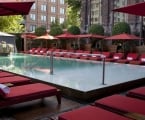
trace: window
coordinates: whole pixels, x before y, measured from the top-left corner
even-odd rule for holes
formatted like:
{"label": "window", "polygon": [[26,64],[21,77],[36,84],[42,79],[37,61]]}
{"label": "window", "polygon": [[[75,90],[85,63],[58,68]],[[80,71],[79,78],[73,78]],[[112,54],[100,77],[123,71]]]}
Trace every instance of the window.
{"label": "window", "polygon": [[51,22],[55,22],[55,17],[51,17]]}
{"label": "window", "polygon": [[46,21],[46,16],[45,15],[41,15],[41,21]]}
{"label": "window", "polygon": [[60,14],[64,14],[64,8],[60,8]]}
{"label": "window", "polygon": [[64,4],[64,0],[60,0],[60,4]]}
{"label": "window", "polygon": [[46,11],[46,5],[41,5],[41,11]]}
{"label": "window", "polygon": [[59,20],[60,24],[64,23],[64,18],[60,18]]}
{"label": "window", "polygon": [[34,14],[30,14],[30,19],[32,20],[36,20],[36,15]]}
{"label": "window", "polygon": [[30,25],[30,29],[31,33],[33,31],[35,31],[36,27],[36,25]]}
{"label": "window", "polygon": [[55,13],[55,7],[51,7],[51,12],[54,13]]}
{"label": "window", "polygon": [[32,9],[34,9],[35,11],[36,7],[36,3],[34,3],[31,8]]}

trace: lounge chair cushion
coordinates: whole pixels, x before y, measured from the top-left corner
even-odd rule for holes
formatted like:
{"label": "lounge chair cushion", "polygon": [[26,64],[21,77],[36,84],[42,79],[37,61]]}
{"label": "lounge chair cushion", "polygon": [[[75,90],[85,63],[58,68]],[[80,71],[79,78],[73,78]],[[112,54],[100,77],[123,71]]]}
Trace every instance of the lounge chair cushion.
{"label": "lounge chair cushion", "polygon": [[47,93],[49,92],[50,94],[58,90],[56,88],[45,84],[39,83],[35,83],[33,84],[29,84],[21,86],[13,87],[10,88],[10,94],[7,94],[5,97],[5,99],[23,99],[23,98],[31,96],[31,95],[33,96],[37,95],[36,96],[40,94],[40,97],[42,92],[44,95],[45,91]]}
{"label": "lounge chair cushion", "polygon": [[1,97],[5,97],[6,95],[10,93],[10,88],[3,84],[0,84],[0,95]]}
{"label": "lounge chair cushion", "polygon": [[87,105],[89,106],[87,106],[77,109],[64,113],[60,115],[58,120],[109,120],[107,119],[112,120],[131,120],[128,118],[126,118],[122,116],[116,114],[105,110],[97,107],[91,106]]}
{"label": "lounge chair cushion", "polygon": [[129,97],[128,97],[121,95],[114,95],[100,99],[95,102],[96,106],[105,106],[109,108],[110,110],[113,109],[116,111],[121,111],[119,110],[126,112],[137,113],[145,115],[145,101]]}
{"label": "lounge chair cushion", "polygon": [[145,87],[138,87],[140,88],[133,89],[127,92],[127,95],[133,97],[139,98],[145,100]]}
{"label": "lounge chair cushion", "polygon": [[31,82],[31,80],[29,78],[17,75],[15,76],[11,76],[0,78],[0,83],[3,84],[10,83],[16,85],[21,85],[26,84]]}

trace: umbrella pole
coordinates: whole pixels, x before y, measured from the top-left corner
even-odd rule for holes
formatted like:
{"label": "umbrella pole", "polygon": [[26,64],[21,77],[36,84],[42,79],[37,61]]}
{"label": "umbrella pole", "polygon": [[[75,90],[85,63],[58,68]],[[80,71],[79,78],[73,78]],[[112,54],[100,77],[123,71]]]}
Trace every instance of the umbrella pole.
{"label": "umbrella pole", "polygon": [[105,57],[103,57],[103,65],[102,78],[102,85],[105,85]]}
{"label": "umbrella pole", "polygon": [[50,74],[53,75],[53,51],[51,51],[50,56]]}

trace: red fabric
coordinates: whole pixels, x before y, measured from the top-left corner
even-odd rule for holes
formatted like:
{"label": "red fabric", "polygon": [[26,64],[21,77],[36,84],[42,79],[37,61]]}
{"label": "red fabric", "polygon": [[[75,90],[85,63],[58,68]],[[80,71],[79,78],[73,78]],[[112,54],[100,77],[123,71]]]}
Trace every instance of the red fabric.
{"label": "red fabric", "polygon": [[19,15],[19,14],[23,15],[27,15],[28,14],[31,7],[34,2],[35,1],[30,0],[32,1],[29,0],[28,2],[28,0],[24,2],[17,2],[15,1],[14,3],[14,0],[0,0],[0,16],[4,16],[7,15],[5,16],[10,15]]}
{"label": "red fabric", "polygon": [[58,120],[131,120],[128,118],[126,118],[122,116],[116,114],[105,110],[103,109],[92,106],[86,106],[81,108],[68,112],[64,113],[59,116]]}
{"label": "red fabric", "polygon": [[144,13],[145,9],[145,2],[141,2],[143,3],[139,3],[127,6],[115,9],[112,11],[119,12],[120,12],[132,14],[141,16],[145,16],[145,11]]}
{"label": "red fabric", "polygon": [[64,33],[62,34],[55,37],[62,39],[69,38],[79,38],[77,36],[70,33]]}
{"label": "red fabric", "polygon": [[119,110],[126,112],[132,112],[139,113],[145,115],[145,101],[137,99],[124,96],[118,95],[111,95],[113,96],[106,97],[99,100],[95,101],[96,106],[100,105],[101,106],[105,106],[109,108],[111,109],[109,110],[114,109],[116,111],[121,111]]}
{"label": "red fabric", "polygon": [[105,36],[94,34],[81,34],[79,35],[75,35],[79,38],[97,38],[100,39],[98,38],[102,39],[106,37]]}
{"label": "red fabric", "polygon": [[25,77],[19,76],[8,76],[10,77],[6,77],[0,78],[0,82],[1,84],[8,83],[16,84],[23,83],[30,83],[30,79]]}
{"label": "red fabric", "polygon": [[1,77],[14,76],[15,74],[7,72],[0,72],[0,79]]}
{"label": "red fabric", "polygon": [[57,91],[57,90],[56,88],[45,84],[39,83],[35,83],[33,84],[29,84],[21,86],[11,87],[10,90],[10,94],[7,94],[5,98],[5,99],[9,100],[7,99],[17,99],[30,96],[33,95],[38,95],[42,93],[49,93]]}
{"label": "red fabric", "polygon": [[145,100],[145,87],[141,87],[128,91],[127,95],[133,97],[139,98]]}
{"label": "red fabric", "polygon": [[105,38],[107,40],[141,40],[143,38],[137,37],[137,36],[124,33],[123,34],[115,35]]}

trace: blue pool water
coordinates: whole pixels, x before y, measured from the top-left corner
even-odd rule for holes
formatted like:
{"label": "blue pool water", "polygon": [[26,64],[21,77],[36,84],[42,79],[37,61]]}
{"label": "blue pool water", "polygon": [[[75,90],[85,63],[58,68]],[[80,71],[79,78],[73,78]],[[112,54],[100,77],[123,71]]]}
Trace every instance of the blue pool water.
{"label": "blue pool water", "polygon": [[131,65],[112,63],[106,63],[105,76],[105,85],[102,84],[102,62],[90,62],[74,60],[70,60],[59,58],[54,59],[54,74],[50,76],[50,58],[46,56],[35,56],[19,54],[14,54],[7,57],[0,57],[0,68],[9,71],[23,75],[38,79],[44,81],[74,89],[81,91],[90,91],[95,89],[100,88],[103,86],[108,86],[129,81],[134,80],[145,77],[145,67],[136,65]]}

